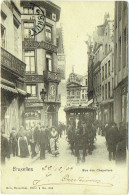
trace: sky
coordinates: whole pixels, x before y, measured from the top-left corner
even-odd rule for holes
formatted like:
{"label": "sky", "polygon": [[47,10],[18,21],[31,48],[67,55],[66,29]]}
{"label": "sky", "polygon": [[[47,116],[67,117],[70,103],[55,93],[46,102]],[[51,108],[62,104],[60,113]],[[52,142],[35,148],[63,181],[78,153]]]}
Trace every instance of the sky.
{"label": "sky", "polygon": [[109,12],[112,20],[114,16],[114,2],[112,1],[62,1],[54,0],[53,2],[59,6],[61,7],[61,11],[60,20],[57,24],[57,28],[61,24],[63,28],[63,35],[64,43],[66,58],[66,80],[72,71],[72,66],[74,66],[74,72],[83,75],[87,73],[88,58],[87,53],[87,46],[85,42],[88,38],[88,34],[91,35],[95,29],[96,26],[103,24],[104,20],[104,16],[105,12]]}

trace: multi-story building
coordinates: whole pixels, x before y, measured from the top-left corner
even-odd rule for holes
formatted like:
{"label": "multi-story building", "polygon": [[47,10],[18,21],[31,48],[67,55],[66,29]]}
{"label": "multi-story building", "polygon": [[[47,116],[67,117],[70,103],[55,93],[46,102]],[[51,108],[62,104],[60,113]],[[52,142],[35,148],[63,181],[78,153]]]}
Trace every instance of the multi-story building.
{"label": "multi-story building", "polygon": [[87,75],[85,76],[81,76],[83,75],[75,74],[73,71],[69,76],[67,84],[67,107],[70,106],[80,106],[87,105],[88,101],[88,79]]}
{"label": "multi-story building", "polygon": [[114,99],[113,95],[114,81],[114,45],[113,41],[114,33],[114,21],[110,19],[109,15],[106,16],[108,16],[105,20],[104,27],[104,31],[103,50],[103,58],[101,62],[101,102],[100,106],[101,110],[101,120],[104,122],[102,123],[110,122],[114,121]]}
{"label": "multi-story building", "polygon": [[57,39],[57,59],[58,57],[57,68],[58,72],[61,74],[61,78],[62,80],[65,79],[65,64],[66,66],[65,58],[64,47],[63,40],[63,36],[62,27],[56,29],[57,33],[56,37]]}
{"label": "multi-story building", "polygon": [[115,11],[114,38],[114,81],[115,79],[114,86],[114,120],[118,125],[120,122],[124,122],[124,123],[128,122],[128,3],[125,1],[118,1],[116,2],[115,3]]}
{"label": "multi-story building", "polygon": [[58,95],[58,85],[60,81],[60,75],[57,70],[57,55],[56,32],[56,22],[59,21],[60,15],[60,7],[49,1],[21,1],[22,13],[22,37],[23,45],[22,43],[23,54],[23,58],[26,64],[26,71],[25,80],[27,88],[27,92],[32,95],[26,101],[25,107],[26,109],[25,116],[26,120],[26,124],[28,127],[35,122],[41,121],[46,125],[50,127],[58,124],[58,112],[60,105],[60,99]]}
{"label": "multi-story building", "polygon": [[24,125],[24,99],[26,95],[26,90],[24,80],[25,70],[26,66],[24,62],[22,60],[22,39],[21,35],[22,31],[21,20],[21,16],[20,5],[18,1],[3,1],[1,5],[1,121],[2,131],[9,135],[11,131],[12,128],[16,128],[17,132],[19,129],[20,125]]}
{"label": "multi-story building", "polygon": [[[88,78],[90,78],[90,82],[92,83],[92,87],[90,87],[88,92],[90,93],[93,98],[93,102],[92,106],[96,106],[97,112],[96,118],[100,120],[105,123],[105,122],[109,122],[114,119],[113,118],[113,90],[114,76],[113,61],[114,63],[113,54],[113,41],[114,25],[114,21],[110,19],[109,13],[105,13],[104,19],[104,23],[103,24],[98,26],[93,34],[93,41],[88,42],[88,55],[90,60],[88,63]],[[88,86],[89,87],[90,83]]]}

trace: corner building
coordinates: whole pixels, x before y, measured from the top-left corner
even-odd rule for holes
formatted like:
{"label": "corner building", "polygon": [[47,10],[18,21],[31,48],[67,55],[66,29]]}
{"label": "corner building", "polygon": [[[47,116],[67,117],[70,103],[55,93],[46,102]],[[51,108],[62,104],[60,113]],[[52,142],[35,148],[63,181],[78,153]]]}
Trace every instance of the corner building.
{"label": "corner building", "polygon": [[[57,56],[56,33],[56,22],[59,21],[60,15],[60,7],[59,7],[51,2],[47,1],[48,2],[42,1],[21,1],[22,13],[22,40],[23,58],[26,65],[26,69],[25,80],[26,84],[27,92],[31,94],[31,97],[27,98],[25,104],[25,111],[26,127],[30,127],[34,123],[40,121],[46,125],[50,127],[58,124],[58,112],[60,105],[60,96],[58,96],[58,85],[60,81],[60,75],[57,71]],[[44,102],[41,98],[41,91],[43,90],[46,92]]]}

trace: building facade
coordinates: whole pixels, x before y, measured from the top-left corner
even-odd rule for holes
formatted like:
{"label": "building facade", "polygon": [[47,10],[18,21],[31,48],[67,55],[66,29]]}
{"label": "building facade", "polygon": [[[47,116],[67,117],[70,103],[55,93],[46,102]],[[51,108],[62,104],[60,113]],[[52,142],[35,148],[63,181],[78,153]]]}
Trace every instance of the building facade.
{"label": "building facade", "polygon": [[110,19],[109,14],[107,18],[105,14],[106,19],[104,25],[104,31],[103,50],[103,58],[101,64],[101,101],[100,105],[101,113],[101,121],[102,119],[103,123],[110,122],[114,121],[114,96],[113,92],[114,86],[114,42],[113,44],[114,38],[114,21]]}
{"label": "building facade", "polygon": [[92,106],[97,108],[96,109],[97,113],[95,118],[100,120],[104,123],[109,122],[113,120],[114,110],[113,99],[114,79],[114,45],[113,41],[114,33],[114,21],[110,19],[109,13],[105,13],[104,19],[104,23],[101,25],[97,26],[97,27],[93,34],[92,41],[91,40],[87,42],[88,48],[88,55],[89,59],[88,66],[88,77],[90,80],[89,82],[93,83],[90,87],[88,84],[89,89],[88,92],[89,97],[89,101],[93,98]]}
{"label": "building facade", "polygon": [[26,111],[25,113],[26,125],[28,128],[35,123],[40,121],[46,125],[50,127],[54,125],[54,126],[58,124],[58,112],[60,105],[60,98],[58,94],[58,86],[61,79],[59,74],[57,70],[57,55],[56,32],[56,22],[59,21],[60,15],[60,7],[59,7],[51,2],[47,1],[48,2],[42,1],[21,1],[22,17],[22,41],[23,59],[27,66],[26,65],[25,83],[26,81],[27,92],[31,94],[31,97],[27,98],[25,102],[25,107]]}
{"label": "building facade", "polygon": [[114,121],[118,124],[121,122],[127,123],[128,121],[128,3],[124,1],[116,2],[115,3],[115,24],[114,29],[115,27],[114,36]]}
{"label": "building facade", "polygon": [[1,5],[1,125],[2,129],[5,133],[5,134],[9,135],[12,129],[12,128],[16,128],[17,132],[18,131],[20,126],[25,124],[24,123],[24,113],[25,109],[24,100],[27,93],[26,94],[26,89],[24,81],[24,78],[26,65],[22,60],[22,41],[21,32],[22,34],[21,18],[20,5],[18,2],[14,1],[3,1]]}
{"label": "building facade", "polygon": [[67,107],[70,106],[77,106],[86,105],[88,102],[88,76],[86,75],[87,76],[82,76],[74,73],[73,71],[69,76],[67,83]]}

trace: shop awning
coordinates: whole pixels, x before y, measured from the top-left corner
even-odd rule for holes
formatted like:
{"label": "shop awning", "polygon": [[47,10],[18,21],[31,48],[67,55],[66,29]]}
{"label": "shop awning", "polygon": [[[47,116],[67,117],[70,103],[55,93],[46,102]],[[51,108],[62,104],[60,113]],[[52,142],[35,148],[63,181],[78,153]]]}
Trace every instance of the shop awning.
{"label": "shop awning", "polygon": [[1,84],[1,89],[3,89],[10,92],[17,94],[18,93],[16,89],[10,87],[3,84]]}
{"label": "shop awning", "polygon": [[26,94],[27,96],[27,92],[21,89],[17,88],[18,93],[20,93],[20,94],[25,96]]}

